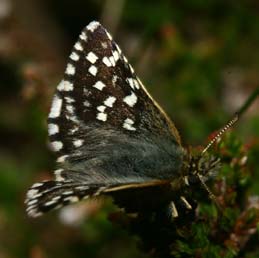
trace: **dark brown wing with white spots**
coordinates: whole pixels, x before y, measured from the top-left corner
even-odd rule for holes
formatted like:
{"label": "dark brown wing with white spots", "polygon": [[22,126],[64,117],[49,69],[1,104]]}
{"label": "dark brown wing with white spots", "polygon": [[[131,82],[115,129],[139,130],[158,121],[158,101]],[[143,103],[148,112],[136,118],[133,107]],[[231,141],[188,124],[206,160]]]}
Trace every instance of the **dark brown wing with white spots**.
{"label": "dark brown wing with white spots", "polygon": [[49,115],[49,133],[50,139],[53,149],[61,154],[68,154],[74,151],[78,147],[86,143],[84,127],[93,124],[97,127],[111,127],[126,134],[139,134],[148,131],[155,135],[165,137],[170,137],[174,139],[176,143],[180,144],[180,139],[177,131],[172,123],[158,106],[151,98],[140,81],[136,76],[134,70],[122,54],[120,49],[117,44],[113,41],[109,33],[97,22],[91,22],[83,31],[73,49],[69,59],[65,73],[64,78],[58,86],[53,101],[51,111]]}
{"label": "dark brown wing with white spots", "polygon": [[27,211],[32,216],[36,216],[48,210],[59,207],[86,197],[98,195],[110,189],[130,188],[134,185],[138,187],[146,187],[149,182],[164,182],[178,176],[182,164],[183,152],[177,130],[162,110],[149,95],[118,47],[109,34],[98,22],[92,22],[85,28],[74,46],[67,65],[64,78],[57,87],[52,104],[48,119],[48,128],[51,146],[58,156],[59,169],[55,171],[56,180],[39,183],[32,186],[27,195]]}

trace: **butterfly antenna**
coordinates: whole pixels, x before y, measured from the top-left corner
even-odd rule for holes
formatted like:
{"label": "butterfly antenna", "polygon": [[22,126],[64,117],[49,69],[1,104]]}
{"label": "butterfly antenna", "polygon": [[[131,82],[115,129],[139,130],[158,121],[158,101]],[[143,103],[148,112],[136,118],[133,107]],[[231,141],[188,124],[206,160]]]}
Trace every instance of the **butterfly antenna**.
{"label": "butterfly antenna", "polygon": [[209,148],[225,133],[228,129],[232,127],[235,122],[237,122],[240,116],[247,111],[247,110],[259,95],[259,87],[257,87],[250,95],[245,102],[241,107],[235,114],[233,118],[220,130],[217,134],[209,143],[203,150],[201,153],[201,157],[204,153],[206,153]]}
{"label": "butterfly antenna", "polygon": [[216,135],[208,144],[203,150],[201,153],[201,157],[204,153],[206,153],[209,148],[219,139],[222,135],[238,121],[239,117],[239,113],[236,113],[232,119],[221,129],[219,131]]}

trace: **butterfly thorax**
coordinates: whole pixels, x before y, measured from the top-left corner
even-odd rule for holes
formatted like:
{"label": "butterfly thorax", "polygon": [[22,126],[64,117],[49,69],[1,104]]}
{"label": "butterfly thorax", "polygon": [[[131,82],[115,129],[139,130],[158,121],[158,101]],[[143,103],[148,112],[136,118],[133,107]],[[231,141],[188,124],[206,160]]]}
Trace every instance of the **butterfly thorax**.
{"label": "butterfly thorax", "polygon": [[198,154],[194,152],[186,152],[183,162],[181,183],[187,185],[187,186],[195,184],[199,184],[201,181],[205,182],[209,179],[215,176],[219,170],[220,166],[220,160],[214,156],[207,153],[203,155]]}

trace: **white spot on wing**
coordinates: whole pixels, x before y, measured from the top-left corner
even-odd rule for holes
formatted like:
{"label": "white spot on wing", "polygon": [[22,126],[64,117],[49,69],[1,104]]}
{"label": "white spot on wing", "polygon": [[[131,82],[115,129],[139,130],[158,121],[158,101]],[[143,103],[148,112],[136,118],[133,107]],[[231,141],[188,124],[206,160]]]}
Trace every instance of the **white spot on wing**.
{"label": "white spot on wing", "polygon": [[43,185],[42,181],[41,183],[37,183],[33,184],[34,185],[30,188],[38,188],[42,186]]}
{"label": "white spot on wing", "polygon": [[90,90],[85,87],[83,89],[83,92],[86,97],[87,96],[91,95],[91,91],[88,91]]}
{"label": "white spot on wing", "polygon": [[57,87],[58,90],[61,91],[72,91],[74,88],[72,83],[68,81],[62,80]]}
{"label": "white spot on wing", "polygon": [[52,102],[52,104],[51,109],[49,114],[49,118],[55,118],[60,116],[62,104],[62,99],[60,98],[56,95],[55,94]]}
{"label": "white spot on wing", "polygon": [[70,56],[70,60],[71,59],[74,61],[78,61],[80,57],[77,53],[73,52],[72,52]]}
{"label": "white spot on wing", "polygon": [[87,36],[86,36],[85,32],[82,32],[79,37],[80,37],[81,40],[86,41],[87,40]]}
{"label": "white spot on wing", "polygon": [[65,97],[65,99],[67,103],[72,103],[76,101],[72,98],[70,97]]}
{"label": "white spot on wing", "polygon": [[137,97],[134,92],[131,92],[131,95],[126,96],[123,100],[123,102],[125,102],[128,106],[132,107],[136,104],[137,100]]}
{"label": "white spot on wing", "polygon": [[107,37],[108,35],[109,40],[112,40],[112,37],[109,32],[106,31]]}
{"label": "white spot on wing", "polygon": [[97,73],[97,67],[93,65],[91,65],[88,70],[90,74],[91,73],[94,77]]}
{"label": "white spot on wing", "polygon": [[61,194],[64,195],[70,195],[74,193],[73,191],[69,190],[66,191]]}
{"label": "white spot on wing", "polygon": [[87,60],[93,64],[97,61],[98,57],[92,52],[89,52],[87,56],[86,57]]}
{"label": "white spot on wing", "polygon": [[128,64],[128,61],[126,57],[124,56],[123,55],[123,59],[126,64]]}
{"label": "white spot on wing", "polygon": [[114,103],[116,100],[116,98],[112,96],[109,96],[104,102],[105,105],[109,107],[112,107]]}
{"label": "white spot on wing", "polygon": [[118,76],[117,75],[113,75],[112,79],[112,83],[115,88],[116,84],[116,83],[118,79]]}
{"label": "white spot on wing", "polygon": [[66,69],[65,73],[69,75],[74,75],[75,73],[75,68],[72,64],[68,63]]}
{"label": "white spot on wing", "polygon": [[88,24],[86,28],[91,31],[94,32],[95,29],[96,31],[96,28],[101,24],[99,22],[93,21],[92,22]]}
{"label": "white spot on wing", "polygon": [[63,147],[63,143],[60,141],[55,141],[51,142],[51,145],[54,151],[60,151]]}
{"label": "white spot on wing", "polygon": [[54,197],[52,200],[51,200],[44,203],[44,206],[50,206],[57,203],[57,201],[62,197],[59,196]]}
{"label": "white spot on wing", "polygon": [[120,48],[116,43],[115,45],[116,47],[120,55],[121,55],[122,52]]}
{"label": "white spot on wing", "polygon": [[80,42],[77,42],[74,46],[75,49],[79,51],[83,51],[83,48]]}
{"label": "white spot on wing", "polygon": [[27,210],[26,210],[29,216],[32,217],[36,218],[37,217],[41,216],[43,213],[36,210],[34,206],[29,207]]}
{"label": "white spot on wing", "polygon": [[136,73],[134,71],[134,70],[130,64],[129,63],[129,67],[132,74]]}
{"label": "white spot on wing", "polygon": [[73,134],[80,129],[77,127],[73,127],[75,128],[70,129],[70,133]]}
{"label": "white spot on wing", "polygon": [[60,163],[64,162],[68,156],[69,155],[65,155],[61,156],[57,158],[57,162]]}
{"label": "white spot on wing", "polygon": [[112,64],[109,59],[108,57],[103,57],[102,61],[107,67],[111,67],[112,65]]}
{"label": "white spot on wing", "polygon": [[118,61],[119,57],[118,51],[115,51],[112,53],[115,61],[116,63]]}
{"label": "white spot on wing", "polygon": [[37,203],[38,201],[38,199],[34,199],[30,201],[27,203],[27,206],[31,206]]}
{"label": "white spot on wing", "polygon": [[66,110],[71,114],[75,113],[74,112],[74,106],[70,105],[66,105]]}
{"label": "white spot on wing", "polygon": [[102,47],[103,47],[105,50],[108,46],[107,42],[101,42]]}
{"label": "white spot on wing", "polygon": [[76,196],[71,196],[64,198],[65,201],[69,201],[70,203],[74,203],[79,201],[79,198]]}
{"label": "white spot on wing", "polygon": [[115,60],[113,56],[110,56],[109,59],[112,66],[115,66],[116,64]]}
{"label": "white spot on wing", "polygon": [[48,125],[48,133],[49,135],[53,135],[59,132],[59,128],[58,125],[51,123],[49,124]]}
{"label": "white spot on wing", "polygon": [[73,140],[73,144],[75,147],[79,147],[83,145],[83,140],[79,139],[78,139],[74,141]]}
{"label": "white spot on wing", "polygon": [[126,121],[125,122],[132,125],[133,123],[134,125],[134,121],[132,119],[128,118],[124,120]]}
{"label": "white spot on wing", "polygon": [[137,129],[131,125],[135,124],[134,123],[134,121],[132,119],[128,118],[124,120],[123,128],[124,128],[131,131],[135,131]]}
{"label": "white spot on wing", "polygon": [[135,84],[134,83],[133,78],[127,78],[126,80],[129,84],[132,89],[134,89],[135,88]]}
{"label": "white spot on wing", "polygon": [[98,105],[97,110],[103,113],[105,111],[106,107],[102,105],[100,106],[99,107]]}
{"label": "white spot on wing", "polygon": [[136,79],[132,80],[134,81],[135,88],[138,89],[140,88],[138,81]]}
{"label": "white spot on wing", "polygon": [[27,193],[27,197],[26,195],[27,199],[32,199],[36,197],[34,196],[38,194],[38,189],[30,189]]}
{"label": "white spot on wing", "polygon": [[106,121],[107,119],[107,114],[105,113],[100,112],[102,113],[98,113],[96,118],[101,121]]}
{"label": "white spot on wing", "polygon": [[105,85],[102,81],[98,81],[92,86],[94,87],[101,91],[102,91],[102,90],[105,86]]}
{"label": "white spot on wing", "polygon": [[86,107],[90,107],[91,105],[89,101],[87,100],[86,99],[83,103],[84,106]]}
{"label": "white spot on wing", "polygon": [[73,121],[73,122],[78,124],[79,123],[79,119],[77,118],[78,117],[72,114],[68,114],[70,115],[66,115],[66,119],[71,120],[69,121]]}
{"label": "white spot on wing", "polygon": [[82,191],[90,189],[89,188],[89,186],[85,185],[81,185],[83,186],[79,186],[75,187],[75,189],[80,190]]}
{"label": "white spot on wing", "polygon": [[64,179],[61,174],[64,170],[62,169],[58,169],[54,171],[56,181],[64,181]]}

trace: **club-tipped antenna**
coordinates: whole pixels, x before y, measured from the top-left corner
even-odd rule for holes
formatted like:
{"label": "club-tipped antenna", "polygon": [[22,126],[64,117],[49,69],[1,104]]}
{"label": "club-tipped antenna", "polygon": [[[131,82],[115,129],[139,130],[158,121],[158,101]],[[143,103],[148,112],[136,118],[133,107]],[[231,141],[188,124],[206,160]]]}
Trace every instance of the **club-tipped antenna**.
{"label": "club-tipped antenna", "polygon": [[233,124],[237,122],[238,121],[239,115],[237,112],[232,119],[221,129],[219,131],[208,144],[203,150],[201,153],[201,157],[204,153],[206,153],[209,148],[224,134],[227,130],[233,126]]}
{"label": "club-tipped antenna", "polygon": [[235,114],[233,118],[224,126],[208,144],[203,150],[201,153],[201,157],[204,153],[206,153],[209,148],[220,138],[223,134],[237,122],[240,117],[251,105],[259,95],[259,87],[257,87],[251,94],[245,102],[241,107]]}

